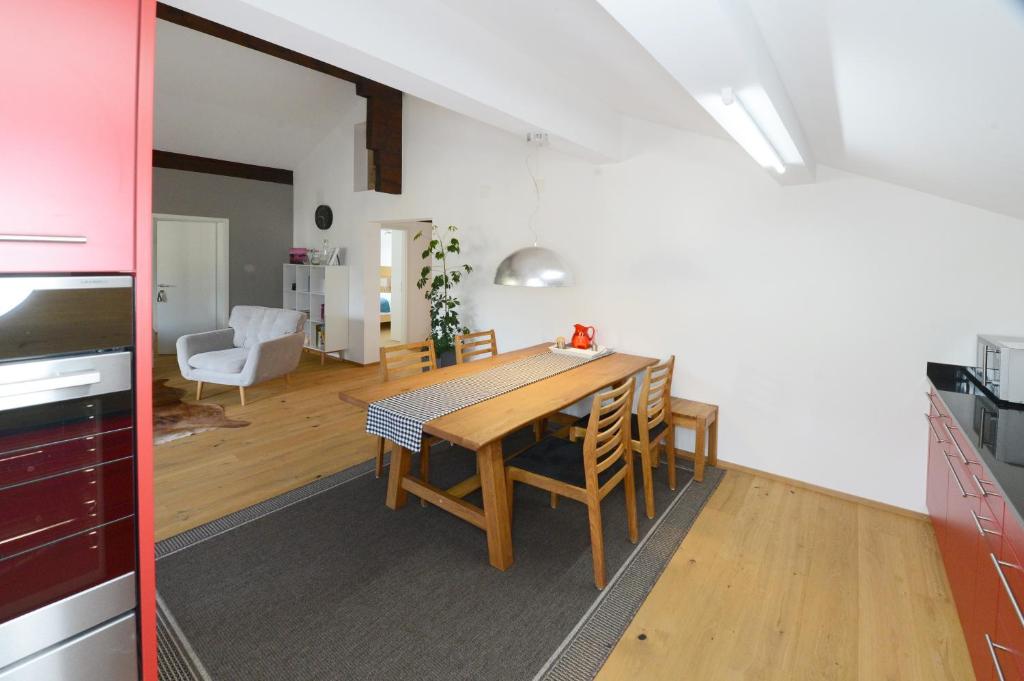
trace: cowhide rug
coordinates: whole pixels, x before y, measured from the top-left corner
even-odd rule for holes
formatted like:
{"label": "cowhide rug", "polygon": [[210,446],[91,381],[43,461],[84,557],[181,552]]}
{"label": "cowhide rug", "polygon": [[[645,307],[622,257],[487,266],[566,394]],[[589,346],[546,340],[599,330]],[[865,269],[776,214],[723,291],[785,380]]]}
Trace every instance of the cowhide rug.
{"label": "cowhide rug", "polygon": [[236,428],[248,426],[249,422],[227,418],[223,407],[216,404],[186,403],[182,399],[188,391],[166,385],[167,379],[155,380],[153,386],[154,414],[154,443],[158,445],[198,433],[220,428]]}

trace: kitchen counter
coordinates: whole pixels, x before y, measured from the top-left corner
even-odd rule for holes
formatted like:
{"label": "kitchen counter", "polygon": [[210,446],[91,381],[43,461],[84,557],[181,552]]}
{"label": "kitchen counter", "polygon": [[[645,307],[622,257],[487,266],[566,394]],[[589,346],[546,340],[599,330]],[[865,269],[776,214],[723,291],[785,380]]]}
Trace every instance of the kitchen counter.
{"label": "kitchen counter", "polygon": [[981,458],[1008,505],[1014,512],[1018,521],[1024,525],[1024,406],[998,400],[990,393],[979,386],[967,367],[956,365],[928,363],[927,376],[963,434]]}

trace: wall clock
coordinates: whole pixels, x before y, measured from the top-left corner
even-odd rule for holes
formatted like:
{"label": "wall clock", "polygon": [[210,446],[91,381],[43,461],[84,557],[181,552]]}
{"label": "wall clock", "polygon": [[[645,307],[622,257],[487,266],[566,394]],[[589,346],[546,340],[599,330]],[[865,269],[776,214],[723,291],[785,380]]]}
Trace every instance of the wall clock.
{"label": "wall clock", "polygon": [[333,222],[333,214],[332,209],[327,204],[317,206],[315,213],[315,225],[321,230],[326,230],[330,228]]}

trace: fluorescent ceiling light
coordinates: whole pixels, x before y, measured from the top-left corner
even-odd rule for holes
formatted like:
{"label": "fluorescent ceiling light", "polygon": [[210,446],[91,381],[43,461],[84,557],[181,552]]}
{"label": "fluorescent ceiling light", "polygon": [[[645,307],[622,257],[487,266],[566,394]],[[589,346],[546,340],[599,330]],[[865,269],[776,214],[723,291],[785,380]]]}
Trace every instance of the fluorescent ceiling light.
{"label": "fluorescent ceiling light", "polygon": [[721,100],[723,105],[720,110],[724,120],[719,121],[729,133],[762,167],[771,168],[780,174],[785,173],[786,167],[775,148],[731,88],[726,88],[722,90]]}

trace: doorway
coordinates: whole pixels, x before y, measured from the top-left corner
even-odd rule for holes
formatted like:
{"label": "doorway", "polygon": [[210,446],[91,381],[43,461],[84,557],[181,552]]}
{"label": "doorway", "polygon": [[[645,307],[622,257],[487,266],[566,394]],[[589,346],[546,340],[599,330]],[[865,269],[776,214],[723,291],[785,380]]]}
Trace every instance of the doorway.
{"label": "doorway", "polygon": [[380,343],[381,347],[409,342],[407,335],[407,311],[406,260],[408,235],[404,231],[383,227],[380,231],[380,276],[379,307]]}
{"label": "doorway", "polygon": [[422,231],[429,241],[430,221],[380,222],[379,289],[379,345],[383,347],[423,340],[430,335],[429,305],[415,286],[422,266],[422,260],[418,255],[419,251],[413,241],[416,233]]}
{"label": "doorway", "polygon": [[182,335],[227,327],[228,315],[228,219],[165,215],[154,215],[154,327],[158,354],[174,354],[176,341]]}

